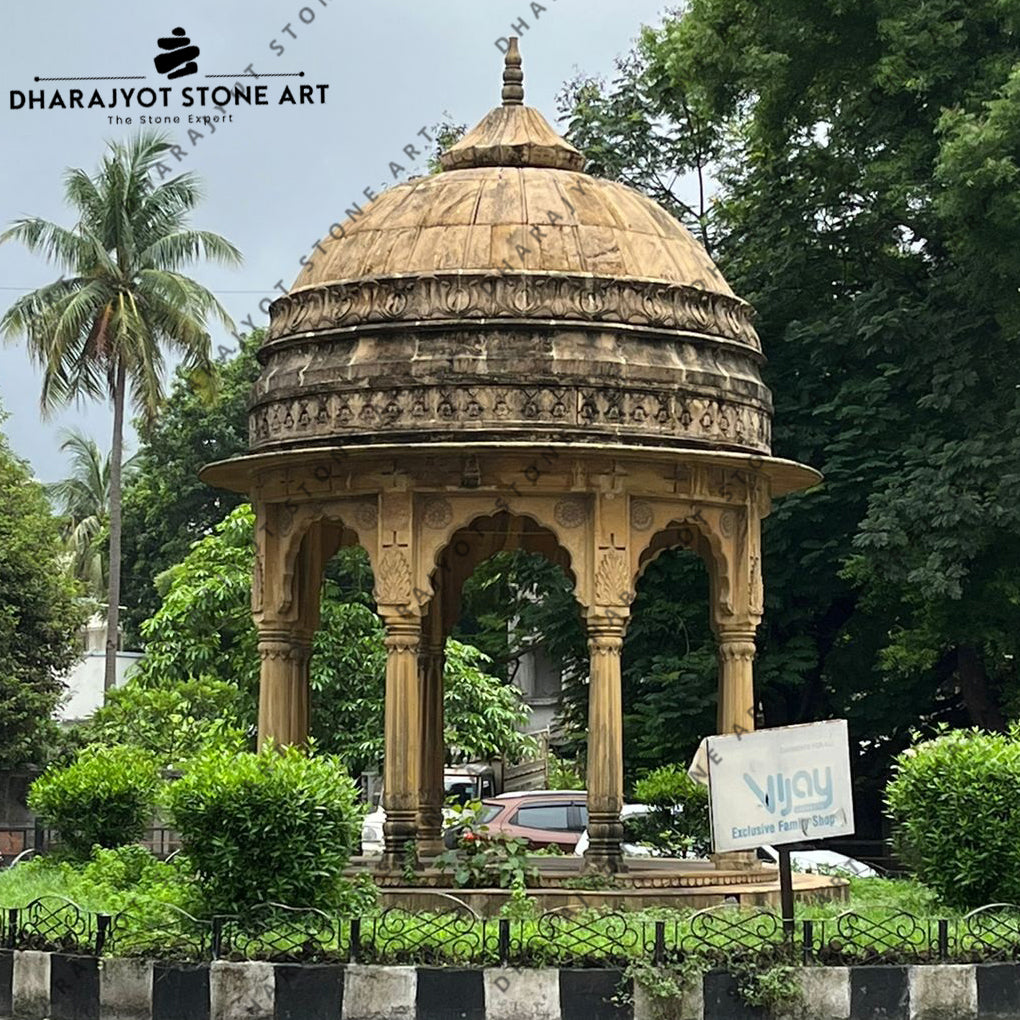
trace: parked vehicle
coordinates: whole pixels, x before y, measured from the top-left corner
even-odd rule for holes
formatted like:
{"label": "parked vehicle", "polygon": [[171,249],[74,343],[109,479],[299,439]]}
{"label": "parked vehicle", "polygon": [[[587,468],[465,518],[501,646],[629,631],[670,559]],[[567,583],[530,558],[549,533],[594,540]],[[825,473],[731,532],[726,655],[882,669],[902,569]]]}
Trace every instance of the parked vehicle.
{"label": "parked vehicle", "polygon": [[[471,802],[484,800],[499,795],[506,773],[500,763],[470,763],[444,769],[444,799],[446,803],[462,807]],[[383,825],[385,821],[385,813],[382,807],[382,789],[372,811],[364,818],[361,836],[362,854],[367,855],[381,854],[383,850]],[[454,814],[445,808],[444,813],[448,819]]]}
{"label": "parked vehicle", "polygon": [[[570,854],[587,825],[587,792],[582,790],[561,791],[526,791],[508,793],[483,801],[481,810],[471,832],[484,828],[484,832],[476,832],[479,838],[495,836],[525,839],[532,850],[555,846]],[[467,830],[467,826],[459,825],[447,829],[444,838],[445,846],[454,848]]]}
{"label": "parked vehicle", "polygon": [[[872,866],[832,850],[791,850],[791,864],[793,869],[802,872],[814,872],[824,874],[833,874],[863,878],[878,877],[878,873]],[[779,855],[777,847],[766,845],[758,849],[757,855],[759,860],[778,865]]]}
{"label": "parked vehicle", "polygon": [[[621,819],[624,829],[624,839],[620,849],[625,856],[640,857],[648,857],[657,856],[655,849],[640,843],[638,835],[632,831],[632,827],[628,824],[628,820],[645,817],[651,813],[652,808],[644,804],[624,804],[621,809]],[[580,836],[574,850],[575,855],[582,855],[587,851],[589,844],[589,835],[586,827],[584,831]]]}

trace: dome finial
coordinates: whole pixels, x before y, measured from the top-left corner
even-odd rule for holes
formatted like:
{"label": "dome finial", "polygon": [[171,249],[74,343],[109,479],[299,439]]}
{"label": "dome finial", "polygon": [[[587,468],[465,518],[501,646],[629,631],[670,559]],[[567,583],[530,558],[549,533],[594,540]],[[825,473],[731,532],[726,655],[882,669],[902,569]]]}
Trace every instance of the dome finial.
{"label": "dome finial", "polygon": [[503,106],[523,105],[524,96],[522,62],[517,37],[510,37],[509,42],[509,48],[506,53],[502,95]]}

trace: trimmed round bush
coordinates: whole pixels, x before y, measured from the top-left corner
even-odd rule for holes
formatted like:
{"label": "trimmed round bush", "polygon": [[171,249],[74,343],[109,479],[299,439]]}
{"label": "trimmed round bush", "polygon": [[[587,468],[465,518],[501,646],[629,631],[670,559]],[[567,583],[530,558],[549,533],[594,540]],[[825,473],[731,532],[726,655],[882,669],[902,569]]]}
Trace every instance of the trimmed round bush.
{"label": "trimmed round bush", "polygon": [[62,851],[68,856],[81,860],[88,859],[94,846],[111,848],[137,842],[151,823],[160,780],[158,764],[150,754],[134,746],[98,746],[83,748],[74,764],[50,768],[31,785],[28,801],[29,806],[45,824],[57,831]]}
{"label": "trimmed round bush", "polygon": [[333,756],[307,756],[295,748],[265,748],[257,754],[208,752],[188,762],[183,776],[167,787],[166,805],[196,875],[206,909],[214,913],[244,913],[256,904],[273,902],[296,907],[330,908],[342,902],[350,887],[340,877],[359,838],[364,807],[357,802],[356,789],[341,761]]}
{"label": "trimmed round bush", "polygon": [[886,787],[886,805],[893,824],[893,841],[898,856],[918,880],[935,892],[948,905],[968,910],[994,902],[1020,903],[1020,732],[989,734],[974,730],[956,730],[910,747],[894,762],[894,777]]}
{"label": "trimmed round bush", "polygon": [[639,802],[650,805],[654,810],[647,818],[636,817],[624,821],[641,841],[649,843],[667,853],[704,855],[709,851],[711,843],[709,815],[708,790],[689,776],[683,765],[667,765],[653,770],[635,783],[634,790],[635,797]]}

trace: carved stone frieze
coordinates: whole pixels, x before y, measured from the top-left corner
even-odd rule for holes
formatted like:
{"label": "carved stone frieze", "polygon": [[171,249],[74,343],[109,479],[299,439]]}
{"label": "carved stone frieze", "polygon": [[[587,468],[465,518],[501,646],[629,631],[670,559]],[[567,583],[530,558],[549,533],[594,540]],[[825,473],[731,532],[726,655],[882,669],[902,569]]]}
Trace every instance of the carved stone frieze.
{"label": "carved stone frieze", "polygon": [[630,524],[633,529],[640,532],[646,531],[651,528],[654,521],[654,511],[652,505],[645,500],[632,500],[630,508]]}
{"label": "carved stone frieze", "polygon": [[771,439],[770,414],[759,406],[687,393],[676,389],[656,391],[623,387],[516,385],[493,386],[424,386],[370,391],[355,389],[270,401],[256,406],[249,419],[250,442],[253,449],[284,442],[324,439],[355,434],[385,434],[389,432],[459,432],[464,429],[493,429],[562,428],[609,434],[622,440],[642,443],[669,440],[721,445],[768,453]]}
{"label": "carved stone frieze", "polygon": [[425,503],[422,515],[423,522],[426,527],[432,529],[442,529],[448,526],[453,518],[453,509],[448,499],[432,498]]}
{"label": "carved stone frieze", "polygon": [[608,325],[616,324],[695,333],[732,340],[760,352],[761,344],[752,323],[753,309],[743,300],[709,290],[676,284],[585,275],[459,271],[428,273],[411,276],[373,277],[312,287],[280,297],[270,307],[269,343],[295,335],[328,331],[366,324],[388,324],[506,319],[548,319]]}
{"label": "carved stone frieze", "polygon": [[583,500],[576,498],[565,498],[556,503],[554,509],[554,517],[557,523],[565,528],[572,529],[579,527],[586,521],[588,514],[587,506]]}
{"label": "carved stone frieze", "polygon": [[378,506],[375,500],[361,501],[356,504],[354,512],[354,518],[356,526],[360,529],[367,531],[376,527],[378,522]]}

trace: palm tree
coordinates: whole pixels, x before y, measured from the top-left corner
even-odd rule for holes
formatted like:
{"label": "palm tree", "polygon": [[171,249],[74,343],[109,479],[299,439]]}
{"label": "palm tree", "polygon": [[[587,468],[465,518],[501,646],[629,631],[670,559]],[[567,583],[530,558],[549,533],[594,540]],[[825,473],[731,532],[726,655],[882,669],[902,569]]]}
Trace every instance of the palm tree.
{"label": "palm tree", "polygon": [[[71,474],[46,488],[63,519],[63,536],[72,557],[72,573],[85,583],[90,593],[101,599],[108,589],[108,551],[101,542],[109,528],[111,456],[103,456],[95,440],[76,429],[65,430],[61,450],[71,453]],[[127,482],[137,460],[132,457],[122,464],[122,481]]]}
{"label": "palm tree", "polygon": [[213,372],[206,321],[211,314],[231,330],[234,324],[211,293],[180,270],[201,257],[236,266],[242,259],[237,249],[218,234],[192,229],[187,222],[201,195],[197,178],[188,172],[158,183],[152,179],[160,159],[172,146],[167,136],[146,132],[125,143],[112,143],[95,176],[70,168],[64,178],[66,198],[79,217],[71,229],[39,218],[17,219],[0,237],[0,243],[15,239],[63,270],[59,279],[19,298],[0,320],[0,333],[9,338],[25,336],[30,354],[43,370],[42,413],[76,399],[110,399],[114,416],[109,479],[109,572],[105,688],[114,685],[118,638],[121,558],[123,429],[126,399],[130,396],[142,419],[151,421],[163,400],[167,368],[165,354],[178,355],[186,368]]}

